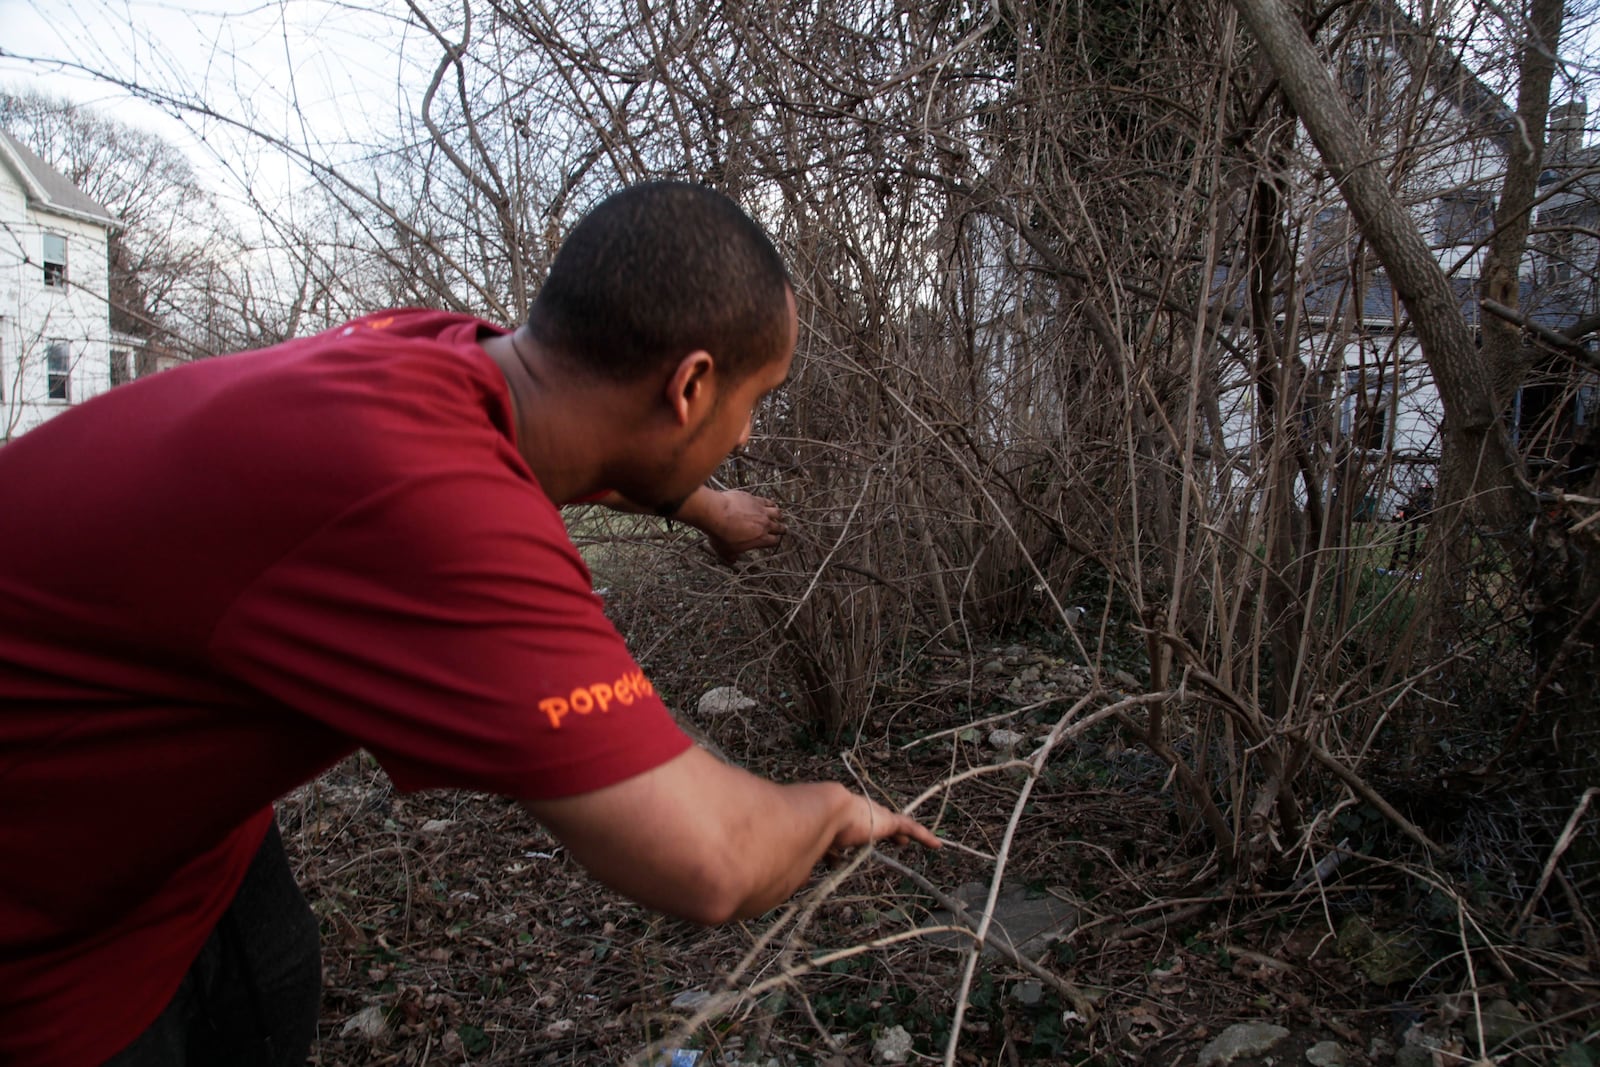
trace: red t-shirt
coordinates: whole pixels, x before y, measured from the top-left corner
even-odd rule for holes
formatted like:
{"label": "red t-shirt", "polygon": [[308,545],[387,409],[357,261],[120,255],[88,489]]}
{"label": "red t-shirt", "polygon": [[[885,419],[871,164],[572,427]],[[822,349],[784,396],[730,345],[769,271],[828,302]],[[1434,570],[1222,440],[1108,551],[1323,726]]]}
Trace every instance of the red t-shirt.
{"label": "red t-shirt", "polygon": [[374,753],[400,790],[459,786],[535,800],[595,790],[666,762],[689,746],[610,624],[557,511],[516,451],[506,381],[475,341],[493,326],[463,316],[414,311],[381,313],[311,338],[194,364],[117,388],[0,448],[0,981],[0,1063],[94,1065],[120,1050],[158,1016],[233,895],[270,821],[272,801],[360,746]]}

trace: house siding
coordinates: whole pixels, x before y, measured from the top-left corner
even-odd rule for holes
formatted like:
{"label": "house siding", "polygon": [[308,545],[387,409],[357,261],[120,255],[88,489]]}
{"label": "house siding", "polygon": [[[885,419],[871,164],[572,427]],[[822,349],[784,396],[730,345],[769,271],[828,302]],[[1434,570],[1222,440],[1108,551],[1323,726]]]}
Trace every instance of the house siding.
{"label": "house siding", "polygon": [[[1290,184],[1298,193],[1287,218],[1297,241],[1295,307],[1277,306],[1277,327],[1289,330],[1306,373],[1305,392],[1289,401],[1301,413],[1279,431],[1301,435],[1321,465],[1313,474],[1327,500],[1345,499],[1361,517],[1389,517],[1425,483],[1437,483],[1443,402],[1404,310],[1370,247],[1363,251],[1341,195],[1317,165],[1320,160],[1302,129],[1303,168]],[[1405,49],[1374,44],[1357,77],[1345,81],[1361,87],[1353,102],[1398,196],[1449,279],[1469,328],[1480,324],[1479,288],[1498,195],[1515,129],[1507,109],[1448,58],[1437,53],[1421,72]],[[1593,279],[1597,181],[1582,179],[1540,207],[1533,241],[1520,264],[1519,309],[1540,326],[1562,331],[1598,307]],[[1235,365],[1221,409],[1225,446],[1242,472],[1259,460],[1261,414],[1250,367]],[[1565,105],[1555,111],[1547,185],[1567,175],[1590,173],[1600,151],[1583,147],[1583,105]],[[1211,283],[1219,299],[1242,309],[1244,281],[1241,267],[1220,270]],[[1590,418],[1596,383],[1587,380],[1574,395],[1557,399],[1573,422]],[[1242,327],[1231,332],[1240,351],[1253,351],[1253,337]],[[1538,227],[1559,216],[1566,232],[1541,235]]]}
{"label": "house siding", "polygon": [[[59,212],[29,196],[24,180],[7,161],[0,161],[0,443],[14,438],[70,406],[107,390],[111,384],[110,356],[108,226]],[[42,258],[46,233],[60,234],[67,242],[66,284],[46,286]],[[51,399],[48,351],[58,341],[70,345],[68,400]]]}

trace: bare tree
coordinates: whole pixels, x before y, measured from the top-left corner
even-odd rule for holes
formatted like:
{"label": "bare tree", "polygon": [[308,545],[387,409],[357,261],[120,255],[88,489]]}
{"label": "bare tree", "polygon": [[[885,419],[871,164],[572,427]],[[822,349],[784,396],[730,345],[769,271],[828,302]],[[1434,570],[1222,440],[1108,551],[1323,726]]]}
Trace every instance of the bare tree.
{"label": "bare tree", "polygon": [[179,330],[176,312],[185,285],[199,272],[207,250],[222,235],[215,200],[201,187],[188,160],[176,147],[159,137],[108,118],[94,110],[33,90],[0,92],[0,123],[123,223],[109,238],[111,329],[161,345],[171,345]]}

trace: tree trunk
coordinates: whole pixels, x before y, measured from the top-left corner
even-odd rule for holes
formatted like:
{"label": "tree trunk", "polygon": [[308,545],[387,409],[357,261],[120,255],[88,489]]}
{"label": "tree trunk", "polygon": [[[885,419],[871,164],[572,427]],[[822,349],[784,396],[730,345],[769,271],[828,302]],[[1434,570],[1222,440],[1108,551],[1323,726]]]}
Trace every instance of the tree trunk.
{"label": "tree trunk", "polygon": [[1411,316],[1422,352],[1441,397],[1446,470],[1435,527],[1458,528],[1463,506],[1469,506],[1493,523],[1510,519],[1507,490],[1517,483],[1518,461],[1497,415],[1491,371],[1479,352],[1446,277],[1409,214],[1389,187],[1380,153],[1367,141],[1334,83],[1327,64],[1280,0],[1233,0],[1280,79],[1282,89],[1305,124],[1364,235],[1386,269],[1396,291]]}

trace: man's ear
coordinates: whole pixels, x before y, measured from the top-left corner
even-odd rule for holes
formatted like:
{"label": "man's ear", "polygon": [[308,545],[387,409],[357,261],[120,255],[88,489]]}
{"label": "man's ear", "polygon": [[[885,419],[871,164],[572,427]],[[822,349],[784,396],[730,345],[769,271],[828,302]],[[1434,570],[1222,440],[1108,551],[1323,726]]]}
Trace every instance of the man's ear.
{"label": "man's ear", "polygon": [[704,350],[696,350],[683,357],[673,370],[665,388],[665,398],[676,422],[681,426],[689,426],[713,407],[714,393],[714,361],[712,356]]}

